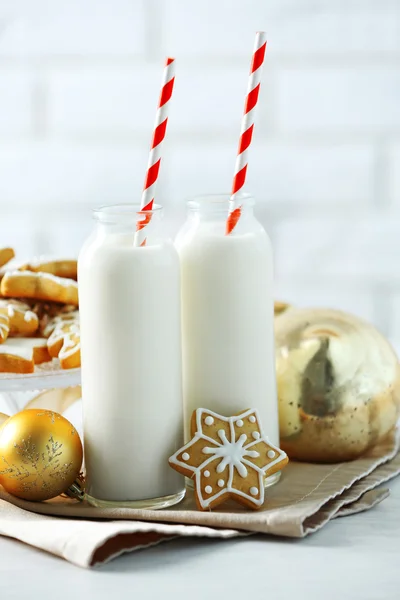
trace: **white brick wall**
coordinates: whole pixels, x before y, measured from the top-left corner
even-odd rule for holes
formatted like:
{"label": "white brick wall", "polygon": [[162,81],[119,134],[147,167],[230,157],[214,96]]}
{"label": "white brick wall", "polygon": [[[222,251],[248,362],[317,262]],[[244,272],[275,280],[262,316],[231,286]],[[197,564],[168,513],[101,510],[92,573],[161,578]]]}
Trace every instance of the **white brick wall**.
{"label": "white brick wall", "polygon": [[389,167],[390,191],[390,199],[392,204],[394,208],[400,211],[400,143],[398,143],[393,145],[390,149]]}
{"label": "white brick wall", "polygon": [[33,115],[32,96],[34,80],[34,76],[28,70],[22,69],[15,70],[8,68],[2,68],[0,71],[0,136],[10,136],[14,137],[23,136],[29,136],[32,130],[33,122]]}
{"label": "white brick wall", "polygon": [[110,2],[103,0],[12,0],[2,0],[1,7],[3,25],[0,46],[2,55],[8,57],[40,58],[59,57],[100,56],[105,58],[119,56],[144,55],[146,46],[146,32],[144,7],[146,0],[117,0]]}
{"label": "white brick wall", "polygon": [[140,65],[100,67],[91,65],[60,70],[52,69],[49,74],[48,105],[49,135],[70,137],[85,136],[133,137],[142,134],[148,134],[154,118],[160,82],[160,68],[156,65],[150,65],[145,69]]}
{"label": "white brick wall", "polygon": [[189,2],[185,0],[167,0],[162,3],[164,7],[165,31],[163,49],[173,48],[174,52],[194,57],[244,58],[248,49],[246,37],[242,32],[260,29],[266,30],[269,35],[269,49],[273,58],[308,56],[315,60],[322,54],[343,57],[365,53],[370,56],[378,54],[386,55],[400,51],[400,40],[399,35],[400,19],[395,7],[396,1],[370,0],[319,0],[315,2],[304,0],[245,0],[219,0],[215,2]]}
{"label": "white brick wall", "polygon": [[339,133],[344,135],[373,133],[378,134],[400,132],[400,113],[399,108],[400,86],[400,71],[398,66],[369,66],[333,67],[328,70],[324,67],[301,69],[291,67],[282,69],[277,76],[277,115],[278,125],[285,133],[316,133],[320,134]]}
{"label": "white brick wall", "polygon": [[14,243],[22,256],[34,252],[76,253],[91,227],[90,208],[99,204],[140,199],[164,56],[171,53],[177,57],[177,78],[158,196],[167,208],[167,227],[173,233],[184,216],[184,198],[197,193],[230,190],[254,30],[268,30],[268,50],[247,186],[258,198],[258,214],[271,233],[275,247],[278,296],[295,303],[338,306],[374,321],[400,349],[400,7],[398,0],[206,0],[3,0],[0,4],[0,206],[3,232],[1,243]]}
{"label": "white brick wall", "polygon": [[[255,141],[252,149],[248,177],[248,187],[259,201],[259,211],[268,203],[275,208],[278,214],[283,204],[287,210],[301,211],[304,206],[316,208],[320,212],[328,207],[352,210],[365,208],[372,204],[374,196],[374,177],[375,155],[373,146],[368,144],[359,144],[287,143],[277,140],[263,142]],[[236,143],[202,140],[198,142],[194,151],[192,142],[187,140],[174,145],[166,157],[165,168],[174,188],[179,190],[178,197],[173,198],[172,202],[181,201],[182,197],[203,192],[222,191],[228,190],[232,180],[232,165],[235,159]]]}
{"label": "white brick wall", "polygon": [[61,210],[78,206],[87,208],[104,203],[127,202],[138,196],[143,183],[143,175],[146,165],[144,147],[142,153],[132,144],[121,145],[109,143],[90,142],[86,143],[59,141],[42,140],[38,141],[0,143],[0,191],[1,205],[10,215],[11,211],[26,204],[33,213],[36,205],[42,210],[47,208]]}

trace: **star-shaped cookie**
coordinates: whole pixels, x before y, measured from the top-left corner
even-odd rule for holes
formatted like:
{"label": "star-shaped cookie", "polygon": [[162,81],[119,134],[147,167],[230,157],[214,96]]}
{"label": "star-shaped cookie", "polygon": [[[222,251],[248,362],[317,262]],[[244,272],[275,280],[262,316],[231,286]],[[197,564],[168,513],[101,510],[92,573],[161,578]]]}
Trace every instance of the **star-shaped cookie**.
{"label": "star-shaped cookie", "polygon": [[263,432],[257,409],[248,409],[235,416],[225,417],[209,410],[200,408],[193,412],[191,423],[192,440],[176,452],[169,460],[170,466],[181,474],[194,479],[196,502],[200,510],[211,509],[231,498],[244,506],[254,509],[260,508],[264,502],[264,486],[265,478],[282,469],[288,462],[287,455],[269,441]]}

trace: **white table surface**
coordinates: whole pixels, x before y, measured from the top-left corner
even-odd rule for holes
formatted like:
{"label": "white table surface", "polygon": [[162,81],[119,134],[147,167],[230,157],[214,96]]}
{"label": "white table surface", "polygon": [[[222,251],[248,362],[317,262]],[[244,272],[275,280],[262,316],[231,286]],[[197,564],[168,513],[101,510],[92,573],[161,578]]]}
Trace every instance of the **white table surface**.
{"label": "white table surface", "polygon": [[100,568],[85,570],[14,540],[0,537],[0,600],[43,600],[47,599],[66,600],[148,600],[166,599],[211,600],[215,598],[238,600],[348,600],[400,600],[400,478],[390,483],[391,496],[378,506],[367,512],[335,520],[313,535],[303,540],[292,540],[261,536],[256,536],[228,541],[176,540],[148,549],[125,555]]}

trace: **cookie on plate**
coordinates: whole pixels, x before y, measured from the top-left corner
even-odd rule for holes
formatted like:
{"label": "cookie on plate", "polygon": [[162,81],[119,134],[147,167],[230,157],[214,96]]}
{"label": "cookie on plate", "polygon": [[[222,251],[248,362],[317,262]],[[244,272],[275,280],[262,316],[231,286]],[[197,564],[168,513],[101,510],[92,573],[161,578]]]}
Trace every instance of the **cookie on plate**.
{"label": "cookie on plate", "polygon": [[34,372],[35,364],[39,364],[50,361],[51,359],[47,346],[47,340],[43,338],[10,338],[0,345],[0,372],[29,374]]}
{"label": "cookie on plate", "polygon": [[37,332],[39,324],[39,319],[28,304],[22,301],[14,299],[0,299],[0,314],[6,314],[8,318],[9,334],[11,336],[20,336],[25,337],[34,335]]}
{"label": "cookie on plate", "polygon": [[26,298],[73,305],[78,307],[78,285],[76,281],[69,279],[54,276],[48,273],[38,273],[30,271],[23,271],[13,270],[5,273],[1,281],[0,288],[1,295],[5,297],[20,298]]}
{"label": "cookie on plate", "polygon": [[80,367],[81,362],[80,351],[80,334],[79,311],[62,313],[50,320],[43,332],[45,336],[48,336],[48,349],[51,357],[58,357],[62,368],[67,369]]}

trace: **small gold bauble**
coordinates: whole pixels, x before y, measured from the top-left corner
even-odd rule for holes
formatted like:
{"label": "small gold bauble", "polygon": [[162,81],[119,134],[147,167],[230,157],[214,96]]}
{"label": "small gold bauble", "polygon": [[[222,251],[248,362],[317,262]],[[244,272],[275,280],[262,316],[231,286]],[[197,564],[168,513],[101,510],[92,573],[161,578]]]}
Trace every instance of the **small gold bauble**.
{"label": "small gold bauble", "polygon": [[81,469],[83,455],[82,444],[79,436],[72,424],[59,414],[52,411],[40,409],[26,409],[9,418],[0,429],[0,483],[9,493],[24,499],[34,501],[41,501],[53,498],[64,492],[73,484]]}
{"label": "small gold bauble", "polygon": [[356,458],[383,439],[396,424],[400,406],[400,369],[398,360],[388,341],[372,326],[358,318],[340,311],[325,309],[303,309],[292,308],[275,317],[276,360],[281,446],[292,459],[313,462],[338,462]]}

